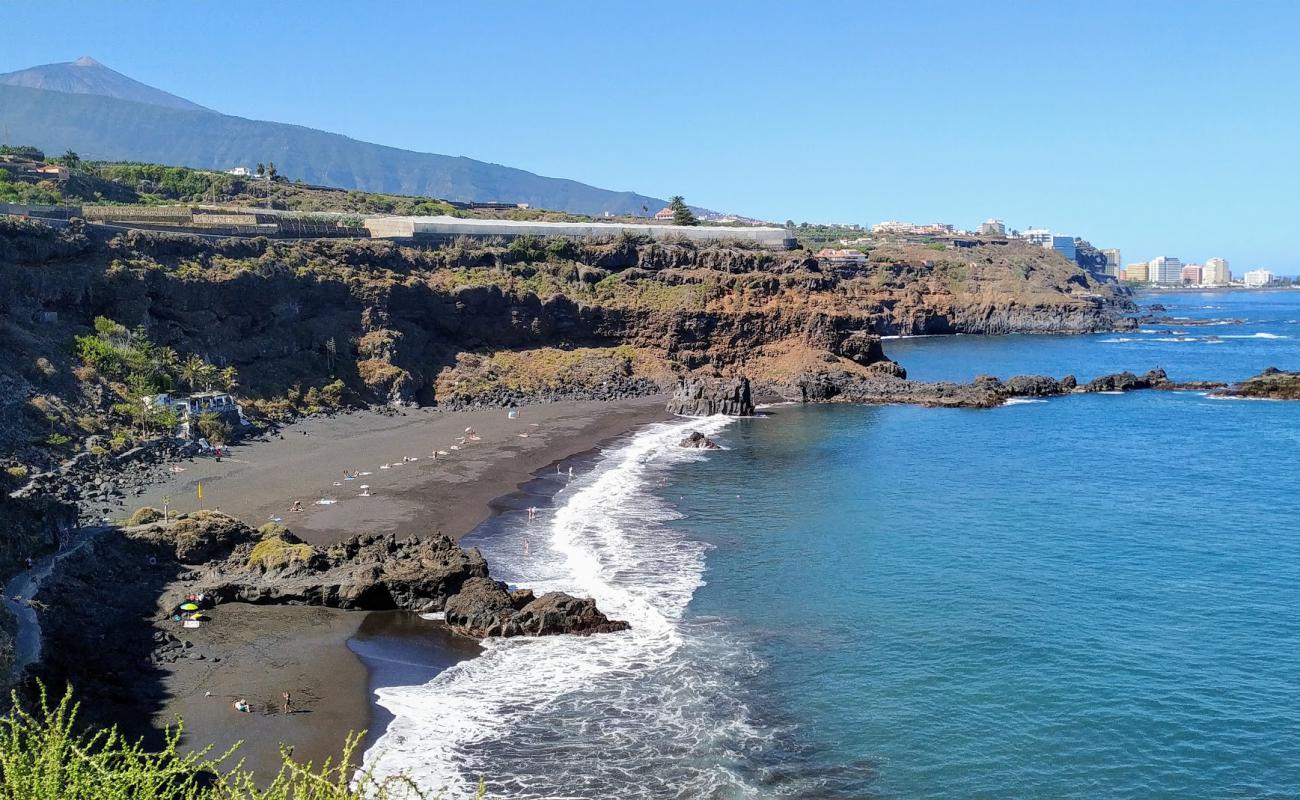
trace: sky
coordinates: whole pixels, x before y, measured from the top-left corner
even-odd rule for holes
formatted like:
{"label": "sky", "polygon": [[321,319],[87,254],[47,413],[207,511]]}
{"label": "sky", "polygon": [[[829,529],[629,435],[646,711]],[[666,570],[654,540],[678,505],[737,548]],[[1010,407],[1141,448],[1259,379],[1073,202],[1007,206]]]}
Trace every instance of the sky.
{"label": "sky", "polygon": [[784,222],[940,221],[971,229],[992,216],[1015,228],[1043,227],[1121,250],[1125,263],[1171,254],[1191,263],[1225,256],[1236,273],[1255,267],[1300,274],[1300,245],[1294,232],[1300,181],[1300,50],[1292,41],[1300,23],[1300,2],[1051,1],[1045,2],[738,2],[571,3],[561,2],[215,2],[0,2],[0,20],[7,31],[49,31],[50,35],[4,35],[0,72],[89,55],[126,75],[225,113],[310,126],[392,146],[475,158],[661,198],[680,193],[693,205]]}

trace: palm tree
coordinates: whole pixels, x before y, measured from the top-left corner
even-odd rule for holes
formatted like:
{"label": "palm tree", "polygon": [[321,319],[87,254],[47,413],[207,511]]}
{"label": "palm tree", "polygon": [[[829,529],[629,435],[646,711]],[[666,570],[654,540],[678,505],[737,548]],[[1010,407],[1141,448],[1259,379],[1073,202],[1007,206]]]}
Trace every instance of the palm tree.
{"label": "palm tree", "polygon": [[221,370],[219,377],[220,385],[228,392],[232,392],[238,387],[237,372],[232,366],[228,366]]}
{"label": "palm tree", "polygon": [[180,379],[188,385],[191,391],[195,390],[198,383],[202,380],[204,372],[207,367],[206,363],[201,357],[196,354],[190,354],[180,366],[179,375]]}

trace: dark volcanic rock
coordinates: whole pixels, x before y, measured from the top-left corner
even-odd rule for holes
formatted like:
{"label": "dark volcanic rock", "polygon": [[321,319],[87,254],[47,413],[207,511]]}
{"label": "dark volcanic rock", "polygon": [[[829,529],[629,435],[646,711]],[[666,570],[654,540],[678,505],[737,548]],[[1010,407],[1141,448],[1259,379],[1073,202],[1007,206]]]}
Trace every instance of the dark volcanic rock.
{"label": "dark volcanic rock", "polygon": [[841,372],[826,372],[804,375],[794,384],[775,387],[780,394],[807,402],[844,402],[868,404],[909,404],[936,407],[991,408],[1017,397],[1050,397],[1082,392],[1127,391],[1145,389],[1212,389],[1223,385],[1209,382],[1176,383],[1170,380],[1163,369],[1156,368],[1140,376],[1130,372],[1102,376],[1081,387],[1073,374],[1059,379],[1041,375],[1015,376],[1004,381],[992,376],[982,375],[969,383],[925,382],[883,377],[869,377]]}
{"label": "dark volcanic rock", "polygon": [[684,448],[705,449],[714,450],[721,448],[714,442],[703,434],[697,431],[692,431],[689,435],[682,440],[678,445]]}
{"label": "dark volcanic rock", "polygon": [[265,540],[247,541],[234,549],[228,557],[211,565],[198,581],[198,588],[220,599],[257,603],[298,603],[352,609],[384,609],[399,608],[419,612],[439,611],[471,578],[486,578],[488,566],[477,549],[464,550],[446,535],[398,540],[394,536],[364,535],[325,550],[304,545],[290,534],[282,533],[273,547],[286,555],[285,559],[259,559],[256,547]]}
{"label": "dark volcanic rock", "polygon": [[1260,374],[1214,393],[1218,396],[1281,400],[1300,400],[1300,372],[1290,372],[1271,367]]}
{"label": "dark volcanic rock", "polygon": [[[506,585],[489,579],[487,564],[477,549],[464,549],[444,534],[398,541],[394,536],[363,535],[326,549],[305,544],[279,525],[258,532],[220,512],[204,511],[126,529],[92,542],[60,566],[61,575],[101,574],[105,582],[102,593],[112,597],[125,577],[138,569],[152,570],[169,577],[159,581],[162,607],[172,608],[188,594],[201,592],[217,603],[236,601],[258,604],[296,604],[367,610],[402,609],[418,612],[446,611],[452,627],[479,636],[601,632],[626,627],[601,615],[591,600],[560,603],[549,595],[537,599],[531,590],[508,591]],[[77,587],[78,607],[112,602],[87,589],[87,580]]]}
{"label": "dark volcanic rock", "polygon": [[1149,371],[1141,377],[1129,371],[1102,376],[1094,379],[1083,387],[1084,392],[1126,391],[1156,388],[1160,388],[1170,383],[1164,370],[1158,368]]}
{"label": "dark volcanic rock", "polygon": [[748,378],[741,377],[726,381],[697,378],[682,381],[677,387],[667,406],[670,413],[688,416],[708,416],[718,414],[733,416],[752,416],[755,410]]}
{"label": "dark volcanic rock", "polygon": [[[626,622],[612,621],[597,609],[593,600],[578,598],[559,592],[551,592],[533,600],[530,593],[508,592],[506,584],[486,578],[473,578],[466,582],[461,592],[450,599],[446,607],[446,623],[458,632],[479,638],[497,636],[534,636],[560,634],[576,634],[583,635],[621,631],[630,628]],[[528,603],[517,605],[527,595]]]}

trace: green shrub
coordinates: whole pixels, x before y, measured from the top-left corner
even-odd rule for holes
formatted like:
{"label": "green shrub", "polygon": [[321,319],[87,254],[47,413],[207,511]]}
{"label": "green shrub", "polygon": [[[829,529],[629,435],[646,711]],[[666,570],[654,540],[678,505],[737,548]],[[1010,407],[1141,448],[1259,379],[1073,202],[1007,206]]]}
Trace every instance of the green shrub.
{"label": "green shrub", "polygon": [[158,521],[163,519],[163,512],[153,507],[141,507],[134,512],[127,520],[127,524],[131,526],[143,525]]}

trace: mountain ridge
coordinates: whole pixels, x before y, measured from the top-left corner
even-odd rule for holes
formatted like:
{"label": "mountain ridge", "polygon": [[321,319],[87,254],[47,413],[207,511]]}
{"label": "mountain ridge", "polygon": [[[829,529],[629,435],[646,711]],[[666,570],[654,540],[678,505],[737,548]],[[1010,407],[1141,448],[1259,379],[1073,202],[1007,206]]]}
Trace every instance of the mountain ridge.
{"label": "mountain ridge", "polygon": [[429,196],[458,201],[526,203],[530,206],[586,214],[643,214],[664,207],[666,200],[634,192],[603,189],[574,180],[539,175],[522,169],[469,158],[406,150],[290,123],[253,120],[197,107],[176,107],[84,91],[70,92],[28,86],[2,80],[30,70],[0,75],[0,127],[7,132],[7,144],[30,144],[52,153],[73,150],[88,159],[176,164],[215,171],[273,161],[281,174],[309,183],[393,194]]}

